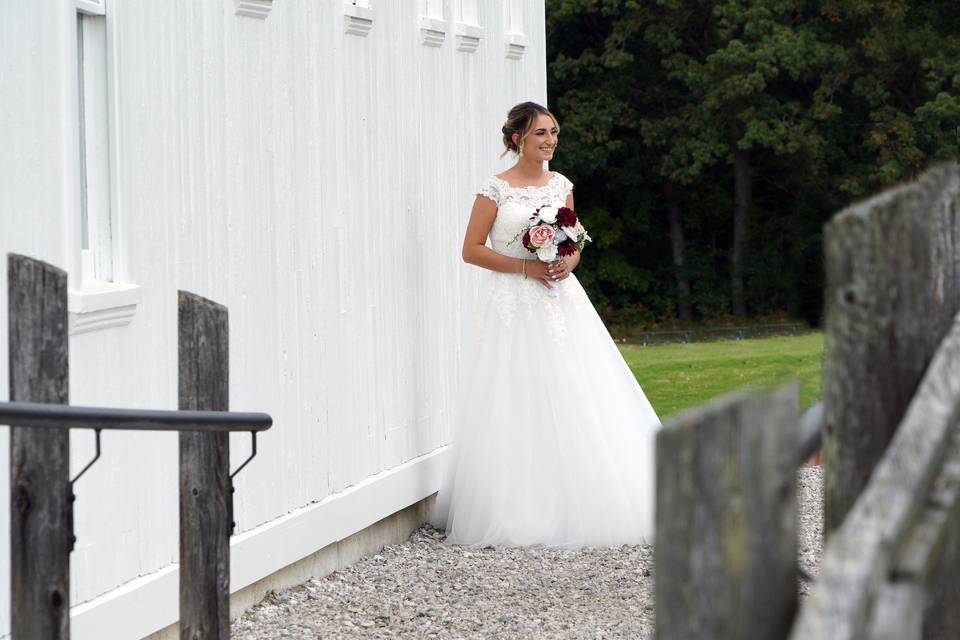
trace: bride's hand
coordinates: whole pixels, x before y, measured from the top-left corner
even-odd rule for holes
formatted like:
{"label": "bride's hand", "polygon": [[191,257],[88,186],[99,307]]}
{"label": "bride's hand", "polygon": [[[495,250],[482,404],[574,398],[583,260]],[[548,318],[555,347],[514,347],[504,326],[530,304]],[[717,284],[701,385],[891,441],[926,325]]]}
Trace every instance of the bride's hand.
{"label": "bride's hand", "polygon": [[527,278],[535,280],[546,288],[551,288],[551,283],[554,279],[552,270],[554,263],[545,263],[538,260],[528,260],[525,267]]}
{"label": "bride's hand", "polygon": [[546,288],[550,288],[552,282],[559,281],[565,278],[570,274],[564,259],[560,259],[549,263],[545,263],[538,260],[529,260],[526,266],[526,273],[527,277],[537,280],[540,284]]}
{"label": "bride's hand", "polygon": [[563,257],[549,264],[549,267],[552,267],[552,273],[548,267],[548,271],[554,276],[554,280],[559,281],[568,277],[573,267],[570,263],[569,258]]}
{"label": "bride's hand", "polygon": [[580,260],[580,252],[575,249],[572,254],[558,258],[554,263],[560,267],[559,271],[555,269],[555,273],[559,274],[558,280],[564,279],[570,275],[573,270],[577,268]]}

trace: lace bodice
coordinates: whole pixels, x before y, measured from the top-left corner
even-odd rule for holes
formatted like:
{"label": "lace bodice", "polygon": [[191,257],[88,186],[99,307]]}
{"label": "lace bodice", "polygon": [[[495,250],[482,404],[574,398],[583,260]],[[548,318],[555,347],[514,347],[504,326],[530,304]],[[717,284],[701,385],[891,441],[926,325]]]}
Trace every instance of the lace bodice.
{"label": "lace bodice", "polygon": [[559,207],[563,206],[574,184],[559,172],[554,172],[547,184],[540,186],[513,187],[504,180],[496,176],[490,176],[476,193],[492,200],[498,207],[497,215],[489,235],[491,248],[501,254],[516,258],[535,259],[535,255],[527,251],[522,245],[519,238],[514,243],[508,245],[527,224],[532,213],[541,206],[548,204]]}
{"label": "lace bodice", "polygon": [[[481,305],[495,309],[505,326],[511,326],[518,314],[536,314],[543,322],[543,326],[557,341],[563,338],[567,330],[561,301],[565,299],[574,307],[589,306],[590,302],[574,275],[557,284],[559,297],[550,296],[542,285],[532,279],[522,278],[520,274],[489,271],[480,295]],[[547,184],[542,186],[512,187],[503,179],[491,175],[476,193],[493,201],[499,209],[489,235],[489,246],[499,254],[534,261],[537,255],[526,250],[517,236],[526,227],[533,212],[543,205],[563,206],[573,187],[573,183],[560,173],[554,172]]]}

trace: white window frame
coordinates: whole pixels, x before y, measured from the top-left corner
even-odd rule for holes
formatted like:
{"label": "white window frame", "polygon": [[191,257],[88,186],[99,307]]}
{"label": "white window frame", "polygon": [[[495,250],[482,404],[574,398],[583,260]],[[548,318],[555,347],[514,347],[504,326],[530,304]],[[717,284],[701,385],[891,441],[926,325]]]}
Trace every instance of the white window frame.
{"label": "white window frame", "polygon": [[510,59],[520,59],[524,54],[529,42],[525,31],[524,0],[504,0],[505,38],[506,57]]}
{"label": "white window frame", "polygon": [[109,90],[106,37],[106,15],[77,11],[78,127],[79,149],[82,271],[82,280],[113,281],[112,207],[110,189]]}
{"label": "white window frame", "polygon": [[265,19],[269,14],[273,5],[273,0],[235,0],[236,4],[235,15],[255,18],[260,19]]}
{"label": "white window frame", "polygon": [[343,7],[345,33],[360,36],[366,36],[372,28],[375,15],[374,10],[370,5],[369,0],[344,0]]}
{"label": "white window frame", "polygon": [[444,12],[444,0],[420,0],[420,7],[419,30],[421,43],[427,46],[440,47],[444,41],[448,27]]}
{"label": "white window frame", "polygon": [[77,41],[74,49],[77,67],[73,79],[76,95],[76,128],[77,198],[76,233],[72,235],[76,252],[68,299],[71,334],[125,325],[133,318],[140,299],[140,286],[123,282],[124,271],[118,211],[120,177],[117,157],[118,137],[115,77],[116,73],[114,17],[107,9],[106,0],[75,0]]}
{"label": "white window frame", "polygon": [[484,28],[480,26],[478,0],[454,0],[457,10],[454,30],[456,35],[457,49],[464,52],[471,53],[478,49],[481,41],[485,34]]}
{"label": "white window frame", "polygon": [[478,26],[480,24],[479,19],[479,13],[478,0],[455,0],[457,7],[457,19],[459,23]]}

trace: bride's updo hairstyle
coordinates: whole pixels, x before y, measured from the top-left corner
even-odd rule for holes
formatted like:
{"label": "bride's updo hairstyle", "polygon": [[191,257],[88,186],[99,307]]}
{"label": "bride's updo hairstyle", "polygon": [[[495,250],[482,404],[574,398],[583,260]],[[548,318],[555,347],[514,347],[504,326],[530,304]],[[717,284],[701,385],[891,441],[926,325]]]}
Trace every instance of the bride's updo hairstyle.
{"label": "bride's updo hairstyle", "polygon": [[[502,128],[503,142],[505,150],[500,157],[511,151],[518,154],[526,137],[533,127],[539,114],[548,115],[553,121],[559,131],[559,125],[555,116],[543,106],[533,102],[523,102],[515,106],[509,111],[506,122]],[[520,133],[520,145],[516,144],[512,139],[514,133]]]}

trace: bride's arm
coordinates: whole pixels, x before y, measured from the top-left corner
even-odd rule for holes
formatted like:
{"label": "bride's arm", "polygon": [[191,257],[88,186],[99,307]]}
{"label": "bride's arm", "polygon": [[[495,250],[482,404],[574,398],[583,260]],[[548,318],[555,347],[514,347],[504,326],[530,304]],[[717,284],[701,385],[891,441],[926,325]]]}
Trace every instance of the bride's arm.
{"label": "bride's arm", "polygon": [[497,208],[493,201],[483,196],[477,196],[465,234],[462,255],[464,261],[490,270],[506,273],[525,273],[526,277],[536,280],[543,286],[549,288],[556,267],[554,263],[547,264],[536,260],[525,260],[502,255],[484,245],[496,218]]}
{"label": "bride's arm", "polygon": [[[566,258],[567,267],[567,271],[573,271],[578,266],[581,256],[580,250],[575,249],[573,254]],[[575,211],[573,192],[571,191],[568,195],[566,201],[565,206]]]}
{"label": "bride's arm", "polygon": [[506,273],[522,273],[524,260],[502,255],[485,246],[486,240],[496,217],[497,209],[494,202],[483,196],[477,196],[471,214],[465,234],[462,252],[463,260],[467,263],[495,271]]}

